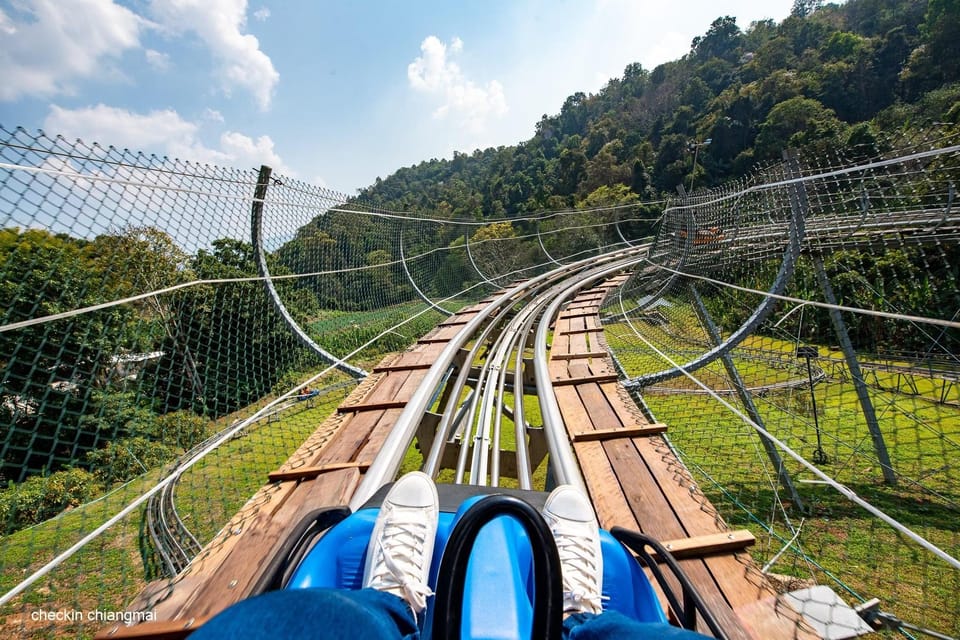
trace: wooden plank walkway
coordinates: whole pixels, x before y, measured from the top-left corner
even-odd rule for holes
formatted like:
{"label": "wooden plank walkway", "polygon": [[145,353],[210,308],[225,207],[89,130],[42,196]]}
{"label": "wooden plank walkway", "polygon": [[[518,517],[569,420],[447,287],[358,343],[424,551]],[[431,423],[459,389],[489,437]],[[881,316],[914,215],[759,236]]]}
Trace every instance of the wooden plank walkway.
{"label": "wooden plank walkway", "polygon": [[[731,533],[660,436],[667,426],[648,423],[620,385],[603,337],[598,308],[605,295],[623,281],[619,276],[580,294],[557,316],[548,365],[557,398],[601,525],[607,528],[617,525],[644,532],[671,543],[684,558],[680,562],[732,637],[743,640],[769,637],[806,639],[816,637],[801,626],[790,608],[781,603],[748,554],[741,551],[749,534]],[[284,544],[284,536],[311,510],[348,503],[405,405],[444,346],[484,306],[482,302],[448,318],[407,351],[386,357],[279,469],[271,473],[262,487],[177,578],[153,583],[128,608],[133,611],[154,611],[157,620],[130,627],[114,626],[103,629],[97,638],[181,638],[224,608],[250,595],[269,568],[269,561]]]}
{"label": "wooden plank walkway", "polygon": [[[680,564],[726,631],[735,639],[790,638],[818,638],[778,596],[747,552],[743,551],[745,533],[732,533],[686,471],[661,435],[666,425],[651,424],[617,382],[607,379],[615,370],[603,338],[598,306],[606,293],[620,285],[624,277],[616,277],[598,287],[580,293],[558,316],[554,331],[549,368],[559,406],[601,526],[609,529],[616,525],[643,532],[682,550]],[[730,540],[730,545],[713,546],[718,537]]]}

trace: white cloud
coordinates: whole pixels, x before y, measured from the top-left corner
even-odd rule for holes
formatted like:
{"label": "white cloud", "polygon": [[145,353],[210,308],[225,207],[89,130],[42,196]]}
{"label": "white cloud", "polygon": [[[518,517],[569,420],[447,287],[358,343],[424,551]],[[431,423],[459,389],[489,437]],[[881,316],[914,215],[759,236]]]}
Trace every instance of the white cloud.
{"label": "white cloud", "polygon": [[16,13],[12,16],[0,11],[0,32],[5,33],[0,48],[0,66],[3,70],[3,80],[0,84],[0,100],[12,101],[24,96],[51,96],[74,92],[73,82],[95,76],[112,75],[111,63],[120,57],[124,51],[139,46],[139,37],[143,22],[135,13],[109,0],[23,0],[14,4]]}
{"label": "white cloud", "polygon": [[255,19],[261,22],[266,21],[271,15],[270,9],[266,7],[262,7],[254,12],[253,15]]}
{"label": "white cloud", "polygon": [[228,131],[222,134],[220,140],[221,152],[230,158],[231,165],[242,167],[251,167],[255,168],[262,164],[268,165],[277,173],[291,174],[275,150],[273,140],[267,135],[260,136],[255,139],[240,133]]}
{"label": "white cloud", "polygon": [[210,50],[219,67],[217,74],[221,79],[224,91],[229,94],[235,87],[251,93],[262,111],[270,107],[273,93],[279,81],[279,75],[270,59],[260,48],[258,38],[245,32],[247,4],[246,0],[152,0],[152,13],[165,30],[178,34],[193,32],[203,41]]}
{"label": "white cloud", "polygon": [[164,72],[168,70],[170,66],[170,55],[151,49],[146,49],[144,53],[148,64],[157,71]]}
{"label": "white cloud", "polygon": [[8,35],[12,35],[16,33],[17,29],[13,24],[11,20],[4,12],[0,7],[0,32],[4,33]]}
{"label": "white cloud", "polygon": [[217,110],[210,108],[206,108],[203,113],[203,118],[209,121],[222,123],[225,121],[222,113]]}
{"label": "white cloud", "polygon": [[149,152],[158,152],[178,159],[247,168],[268,164],[278,173],[294,175],[276,151],[272,139],[265,135],[253,138],[241,133],[230,131],[224,132],[219,139],[219,148],[209,148],[199,139],[200,125],[184,119],[175,111],[169,109],[138,113],[123,109],[100,104],[95,106],[69,110],[53,104],[43,124],[45,130],[72,138],[80,138],[89,144],[94,143]]}
{"label": "white cloud", "polygon": [[457,113],[468,127],[476,131],[483,129],[489,116],[503,116],[508,110],[502,84],[496,80],[492,80],[482,87],[465,77],[459,66],[449,58],[463,51],[463,41],[459,38],[453,38],[448,46],[431,34],[421,42],[421,55],[408,65],[407,74],[410,86],[414,89],[440,98],[441,103],[432,114],[437,118],[443,118],[452,113]]}

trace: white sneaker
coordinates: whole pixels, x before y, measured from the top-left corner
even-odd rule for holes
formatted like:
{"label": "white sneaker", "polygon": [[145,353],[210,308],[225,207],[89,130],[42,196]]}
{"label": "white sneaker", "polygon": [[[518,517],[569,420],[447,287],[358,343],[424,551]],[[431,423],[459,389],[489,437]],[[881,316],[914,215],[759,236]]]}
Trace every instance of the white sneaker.
{"label": "white sneaker", "polygon": [[395,483],[383,501],[370,538],[364,570],[363,586],[391,593],[404,599],[417,614],[426,608],[426,600],[432,593],[427,584],[439,514],[439,502],[436,486],[428,475],[418,471],[406,474]]}
{"label": "white sneaker", "polygon": [[545,503],[542,513],[553,534],[561,562],[564,599],[564,613],[600,613],[602,609],[602,584],[603,566],[598,523],[591,505],[580,490],[570,485],[561,485],[552,492]]}

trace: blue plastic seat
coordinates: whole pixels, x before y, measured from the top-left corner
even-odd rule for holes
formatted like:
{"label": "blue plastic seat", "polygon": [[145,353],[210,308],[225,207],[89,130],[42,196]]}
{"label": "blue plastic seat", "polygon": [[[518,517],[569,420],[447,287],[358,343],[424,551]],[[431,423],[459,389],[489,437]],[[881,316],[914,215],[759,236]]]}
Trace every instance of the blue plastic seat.
{"label": "blue plastic seat", "polygon": [[[529,637],[533,614],[532,556],[529,542],[522,526],[511,517],[497,517],[483,528],[472,549],[468,566],[461,631],[464,638],[491,639]],[[292,575],[285,588],[296,589],[319,587],[361,589],[366,550],[378,509],[364,508],[351,515],[325,533],[309,552]],[[668,623],[646,575],[627,550],[606,531],[600,530],[604,565],[603,588],[605,609],[613,609],[641,622]],[[476,499],[468,499],[462,504],[456,514],[446,511],[440,512],[429,585],[435,590],[438,567],[449,535],[460,516]],[[428,617],[432,601],[428,605]]]}

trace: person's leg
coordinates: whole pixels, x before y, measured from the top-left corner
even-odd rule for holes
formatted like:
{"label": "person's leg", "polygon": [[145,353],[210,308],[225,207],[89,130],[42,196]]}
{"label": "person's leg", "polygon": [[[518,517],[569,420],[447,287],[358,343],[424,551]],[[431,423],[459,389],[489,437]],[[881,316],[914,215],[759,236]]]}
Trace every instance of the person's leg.
{"label": "person's leg", "polygon": [[396,482],[383,501],[370,538],[365,563],[363,586],[392,594],[405,600],[417,615],[426,608],[426,598],[433,594],[427,586],[439,516],[439,503],[437,489],[431,478],[422,472],[410,472]]}
{"label": "person's leg", "polygon": [[641,623],[616,611],[604,611],[602,607],[602,588],[603,566],[598,523],[591,504],[581,491],[570,485],[562,485],[551,493],[543,507],[543,515],[553,534],[561,563],[564,609],[563,637],[568,640],[615,640],[663,638],[669,640],[690,640],[707,638],[699,634],[663,624]]}
{"label": "person's leg", "polygon": [[580,490],[570,485],[561,485],[551,493],[544,505],[542,514],[553,535],[561,564],[563,592],[564,613],[568,615],[583,613],[599,614],[602,609],[602,587],[603,566],[598,523],[591,504]]}
{"label": "person's leg", "polygon": [[587,613],[572,614],[564,620],[563,637],[566,640],[711,640],[708,636],[660,623],[642,623],[616,611],[608,610],[599,614]]}
{"label": "person's leg", "polygon": [[415,640],[420,637],[417,621],[408,603],[395,595],[371,589],[353,590],[323,589],[292,589],[269,592],[237,603],[207,622],[190,636],[195,640],[277,640],[305,640],[312,639],[339,640],[396,639]]}

